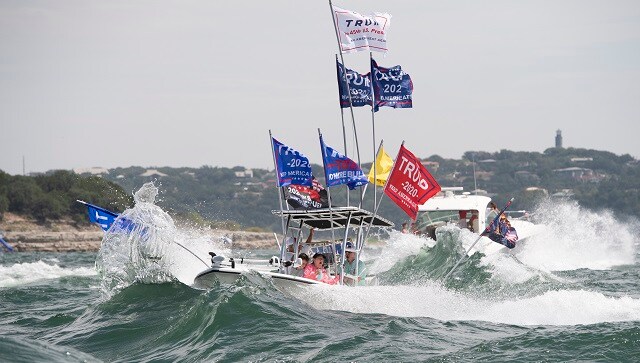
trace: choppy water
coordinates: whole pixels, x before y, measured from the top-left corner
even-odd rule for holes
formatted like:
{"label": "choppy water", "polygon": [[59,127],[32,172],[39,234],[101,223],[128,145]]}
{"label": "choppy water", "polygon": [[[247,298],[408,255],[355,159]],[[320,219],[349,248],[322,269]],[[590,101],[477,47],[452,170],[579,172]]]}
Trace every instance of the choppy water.
{"label": "choppy water", "polygon": [[169,216],[140,194],[135,208],[125,213],[143,227],[128,233],[107,234],[100,253],[17,253],[0,255],[0,361],[14,362],[53,361],[250,361],[254,362],[337,361],[425,361],[448,362],[471,361],[592,361],[631,362],[640,361],[640,272],[636,224],[617,221],[608,213],[594,213],[570,204],[544,205],[544,231],[511,253],[485,256],[477,254],[461,265],[447,284],[441,279],[475,237],[454,227],[442,229],[439,243],[393,232],[383,250],[368,250],[363,258],[379,276],[380,286],[352,287],[307,286],[291,293],[276,290],[270,280],[250,274],[233,286],[219,286],[207,292],[188,287],[203,264],[175,241],[204,257],[209,249],[223,249],[194,231],[177,228]]}

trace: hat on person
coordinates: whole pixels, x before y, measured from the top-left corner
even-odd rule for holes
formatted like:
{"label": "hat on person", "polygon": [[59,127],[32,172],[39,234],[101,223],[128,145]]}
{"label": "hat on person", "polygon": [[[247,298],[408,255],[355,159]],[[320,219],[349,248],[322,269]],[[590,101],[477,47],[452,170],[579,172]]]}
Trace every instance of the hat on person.
{"label": "hat on person", "polygon": [[352,242],[347,242],[345,246],[345,252],[356,252],[356,249],[354,247]]}

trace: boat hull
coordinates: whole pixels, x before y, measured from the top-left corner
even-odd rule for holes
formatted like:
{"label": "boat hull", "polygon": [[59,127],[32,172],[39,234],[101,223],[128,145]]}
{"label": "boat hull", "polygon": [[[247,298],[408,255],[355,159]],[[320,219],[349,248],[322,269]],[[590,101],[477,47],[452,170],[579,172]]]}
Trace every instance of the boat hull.
{"label": "boat hull", "polygon": [[207,290],[212,288],[217,285],[222,284],[226,285],[235,284],[238,279],[245,273],[252,272],[256,272],[266,278],[270,278],[277,287],[285,288],[318,284],[322,284],[322,282],[285,274],[275,272],[246,269],[246,270],[227,267],[212,267],[198,274],[194,280],[193,287],[199,289]]}

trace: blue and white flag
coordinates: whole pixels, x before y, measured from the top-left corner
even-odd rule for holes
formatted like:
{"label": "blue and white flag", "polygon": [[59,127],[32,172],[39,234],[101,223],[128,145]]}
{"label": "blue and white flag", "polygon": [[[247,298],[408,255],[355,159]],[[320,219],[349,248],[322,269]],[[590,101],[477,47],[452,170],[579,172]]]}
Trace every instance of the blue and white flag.
{"label": "blue and white flag", "polygon": [[403,71],[399,65],[389,68],[379,67],[375,61],[371,58],[371,67],[374,73],[373,82],[375,101],[375,112],[379,107],[408,108],[412,108],[412,97],[413,85],[409,74]]}
{"label": "blue and white flag", "polygon": [[359,166],[352,160],[336,151],[336,150],[324,144],[322,137],[320,135],[320,140],[322,151],[327,187],[345,184],[351,189],[360,186],[368,184],[368,179]]}
{"label": "blue and white flag", "polygon": [[299,152],[281,143],[274,138],[272,138],[273,147],[276,164],[277,181],[278,187],[281,187],[293,184],[294,185],[302,185],[310,187],[312,186],[312,170],[308,158]]}
{"label": "blue and white flag", "polygon": [[87,206],[88,210],[88,214],[90,222],[97,224],[106,232],[111,226],[117,218],[118,214],[88,203],[80,202]]}
{"label": "blue and white flag", "polygon": [[[340,98],[340,104],[341,108],[349,108],[349,95],[348,90],[351,92],[351,100],[354,108],[372,104],[372,91],[370,77],[370,73],[363,75],[347,68],[345,74],[345,67],[340,62],[336,60],[338,81]],[[348,82],[348,89],[347,87],[347,80]]]}

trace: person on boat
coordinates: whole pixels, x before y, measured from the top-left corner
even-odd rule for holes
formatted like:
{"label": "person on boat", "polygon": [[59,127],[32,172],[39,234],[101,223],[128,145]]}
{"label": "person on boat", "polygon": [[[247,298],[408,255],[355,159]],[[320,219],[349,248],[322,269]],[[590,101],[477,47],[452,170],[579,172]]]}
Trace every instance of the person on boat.
{"label": "person on boat", "polygon": [[294,267],[292,273],[292,275],[300,277],[303,277],[304,274],[304,270],[309,263],[310,259],[308,255],[305,253],[300,253],[298,257],[300,261],[300,265]]}
{"label": "person on boat", "polygon": [[492,223],[499,213],[498,207],[497,206],[494,202],[490,202],[489,205],[489,211],[487,214],[486,220],[486,224],[484,225],[488,225]]}
{"label": "person on boat", "polygon": [[462,210],[458,212],[459,214],[459,219],[458,226],[462,229],[467,228],[467,212],[466,210]]}
{"label": "person on boat", "polygon": [[316,253],[313,257],[313,262],[307,265],[304,270],[303,277],[314,280],[333,285],[339,283],[339,276],[333,277],[327,272],[324,266],[325,256],[320,253]]}
{"label": "person on boat", "polygon": [[[288,237],[285,239],[286,249],[286,261],[291,261],[292,263],[295,259],[295,246],[297,239],[293,237]],[[298,245],[298,254],[303,252],[307,254],[310,249],[309,244],[312,240],[314,235],[314,228],[311,228],[308,236],[305,242]]]}
{"label": "person on boat", "polygon": [[354,286],[361,286],[365,285],[366,267],[364,263],[358,259],[356,259],[357,255],[356,251],[353,246],[352,242],[347,242],[345,250],[345,254],[346,260],[343,264],[341,274],[344,274],[344,281],[345,285]]}
{"label": "person on boat", "polygon": [[406,222],[404,222],[403,224],[402,222],[402,226],[401,233],[406,234],[410,233],[409,232],[409,230]]}
{"label": "person on boat", "polygon": [[506,215],[502,214],[498,222],[496,223],[491,222],[490,228],[490,232],[488,236],[492,241],[499,243],[511,249],[515,247],[518,239],[517,233],[514,227],[512,227]]}
{"label": "person on boat", "polygon": [[478,216],[478,212],[477,210],[473,210],[471,211],[472,215],[468,221],[468,225],[467,227],[473,232],[478,232],[479,226]]}

